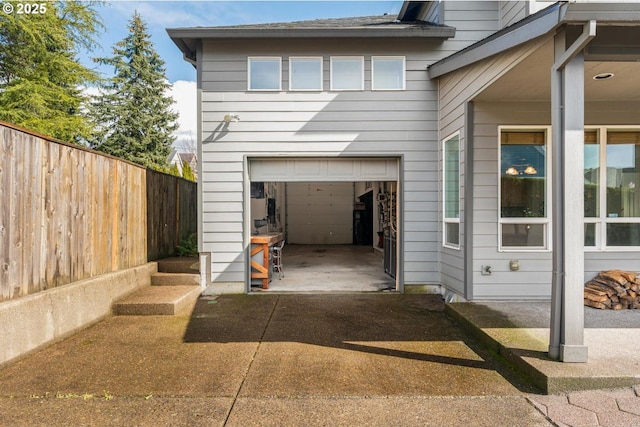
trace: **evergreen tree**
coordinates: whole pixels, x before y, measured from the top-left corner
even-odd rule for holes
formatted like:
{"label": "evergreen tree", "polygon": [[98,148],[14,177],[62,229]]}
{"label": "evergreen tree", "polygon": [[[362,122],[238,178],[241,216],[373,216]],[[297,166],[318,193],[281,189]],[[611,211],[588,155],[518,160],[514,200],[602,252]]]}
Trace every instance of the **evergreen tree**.
{"label": "evergreen tree", "polygon": [[113,56],[109,58],[97,58],[98,63],[114,66],[114,77],[107,80],[101,85],[101,92],[93,103],[92,114],[98,128],[96,136],[91,145],[101,151],[158,170],[166,169],[168,156],[175,138],[172,133],[177,129],[177,114],[171,110],[173,99],[165,94],[170,86],[165,76],[164,62],[156,52],[152,43],[145,24],[136,11],[129,23],[129,35],[113,47]]}
{"label": "evergreen tree", "polygon": [[177,177],[181,177],[181,174],[178,168],[178,166],[176,162],[169,167],[167,172],[163,169],[158,169],[159,171],[164,172],[169,174]]}
{"label": "evergreen tree", "polygon": [[194,172],[191,166],[188,162],[183,162],[183,171],[182,175],[185,179],[196,182],[196,177]]}
{"label": "evergreen tree", "polygon": [[4,12],[0,14],[0,88],[0,119],[67,141],[81,141],[91,133],[91,123],[82,113],[85,99],[82,95],[82,87],[97,82],[98,75],[79,63],[75,53],[81,48],[90,49],[95,45],[93,37],[103,27],[92,3],[68,1],[29,3],[31,14],[17,14],[17,7],[28,7],[25,3],[4,0]]}

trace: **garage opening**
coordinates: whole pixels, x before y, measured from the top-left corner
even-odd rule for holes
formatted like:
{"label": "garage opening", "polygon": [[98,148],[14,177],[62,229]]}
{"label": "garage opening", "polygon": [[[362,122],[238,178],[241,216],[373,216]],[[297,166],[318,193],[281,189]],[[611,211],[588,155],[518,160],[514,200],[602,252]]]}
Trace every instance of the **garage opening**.
{"label": "garage opening", "polygon": [[261,159],[250,161],[250,224],[252,228],[250,255],[251,275],[249,292],[391,292],[397,290],[397,263],[398,203],[397,159],[304,159],[270,160]]}

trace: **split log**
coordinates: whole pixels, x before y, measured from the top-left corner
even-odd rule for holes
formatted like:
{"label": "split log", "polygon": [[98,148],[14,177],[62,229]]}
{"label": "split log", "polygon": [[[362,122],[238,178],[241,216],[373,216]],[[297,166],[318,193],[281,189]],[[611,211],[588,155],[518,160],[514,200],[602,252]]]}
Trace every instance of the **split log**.
{"label": "split log", "polygon": [[613,280],[609,278],[599,276],[591,280],[596,282],[609,287],[613,289],[617,295],[621,295],[626,293],[626,292],[625,288]]}
{"label": "split log", "polygon": [[600,272],[599,276],[602,277],[610,279],[619,284],[623,286],[628,282],[624,274],[621,273],[620,270],[608,270],[610,271],[606,271]]}
{"label": "split log", "polygon": [[605,306],[603,303],[599,302],[592,301],[585,298],[584,301],[584,305],[589,306],[595,308],[602,309],[606,309],[610,307]]}
{"label": "split log", "polygon": [[616,291],[612,288],[594,281],[590,281],[585,284],[585,287],[593,290],[603,292],[610,297],[614,295],[616,295]]}

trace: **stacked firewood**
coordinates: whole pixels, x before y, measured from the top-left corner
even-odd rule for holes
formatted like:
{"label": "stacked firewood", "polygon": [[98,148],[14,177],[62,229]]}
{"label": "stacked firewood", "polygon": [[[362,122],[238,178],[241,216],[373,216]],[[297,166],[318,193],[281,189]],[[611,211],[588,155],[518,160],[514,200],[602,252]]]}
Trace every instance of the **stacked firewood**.
{"label": "stacked firewood", "polygon": [[640,309],[640,277],[637,273],[618,270],[601,271],[597,276],[587,282],[584,289],[584,304],[587,306],[602,309],[611,309],[615,310],[628,309]]}

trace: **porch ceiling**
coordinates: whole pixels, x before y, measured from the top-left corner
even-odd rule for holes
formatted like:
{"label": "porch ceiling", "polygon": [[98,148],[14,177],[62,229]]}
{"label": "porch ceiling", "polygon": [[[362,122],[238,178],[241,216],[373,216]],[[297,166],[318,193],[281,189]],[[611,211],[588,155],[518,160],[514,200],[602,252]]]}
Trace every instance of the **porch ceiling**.
{"label": "porch ceiling", "polygon": [[[549,40],[540,48],[491,85],[475,99],[479,101],[550,101],[551,97],[551,69],[553,62],[553,41]],[[585,65],[585,100],[590,101],[640,101],[640,62],[634,61],[595,61],[587,58]],[[604,80],[594,80],[593,77],[602,73],[613,73],[614,77]]]}

